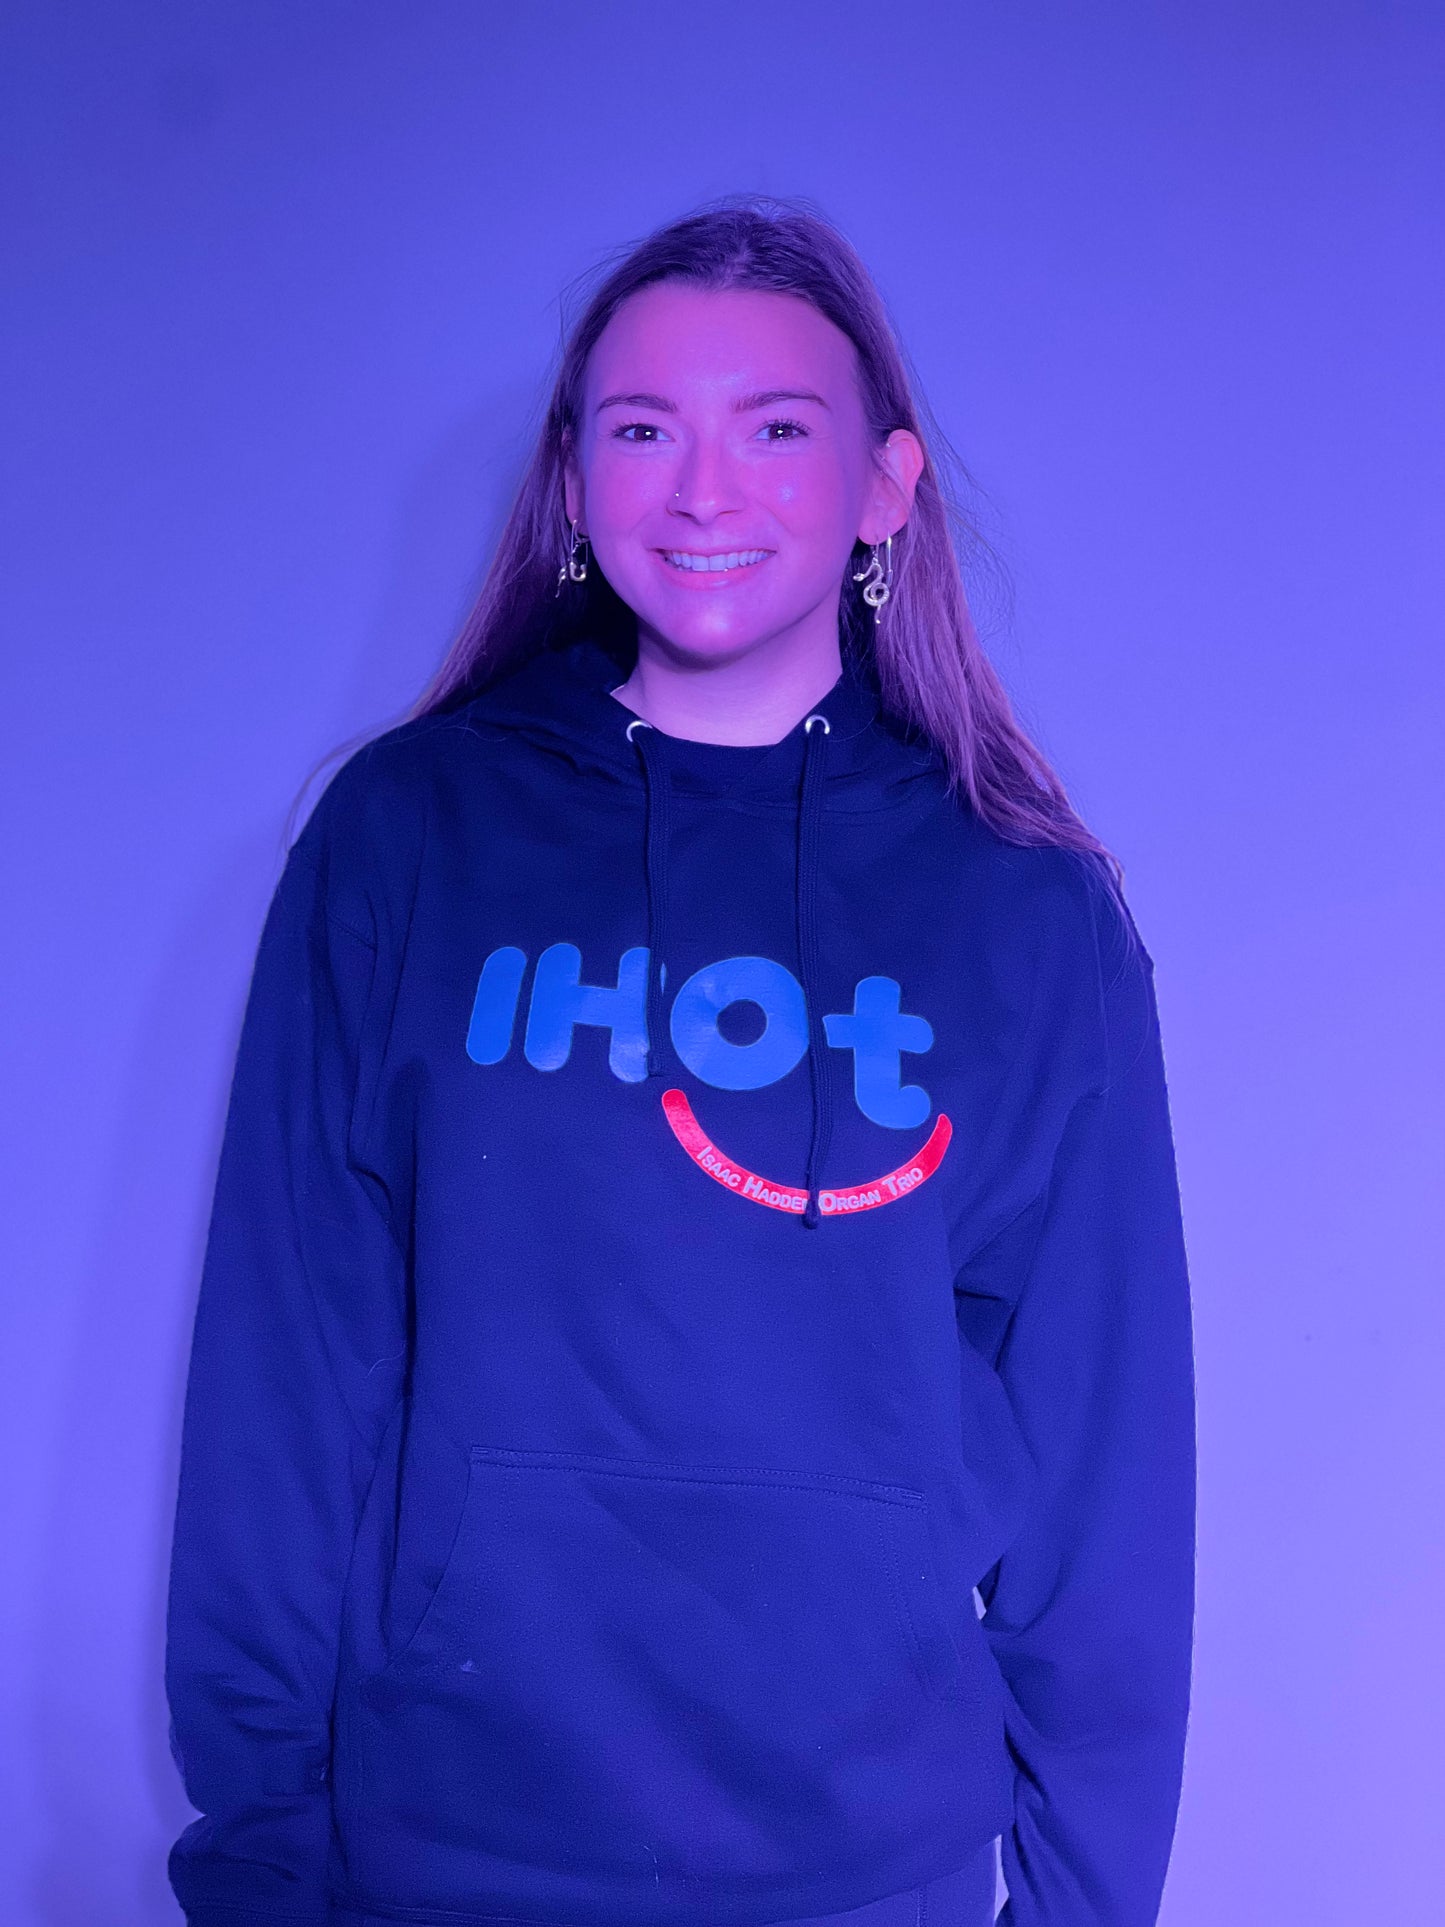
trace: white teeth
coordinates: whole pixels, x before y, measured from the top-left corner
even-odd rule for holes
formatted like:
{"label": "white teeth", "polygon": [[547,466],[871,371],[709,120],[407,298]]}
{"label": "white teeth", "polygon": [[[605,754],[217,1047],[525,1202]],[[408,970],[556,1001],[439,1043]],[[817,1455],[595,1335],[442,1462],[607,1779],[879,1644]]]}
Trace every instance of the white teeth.
{"label": "white teeth", "polygon": [[666,560],[674,566],[694,571],[720,572],[725,570],[749,566],[763,559],[770,552],[761,550],[753,550],[709,557],[681,551],[663,552]]}

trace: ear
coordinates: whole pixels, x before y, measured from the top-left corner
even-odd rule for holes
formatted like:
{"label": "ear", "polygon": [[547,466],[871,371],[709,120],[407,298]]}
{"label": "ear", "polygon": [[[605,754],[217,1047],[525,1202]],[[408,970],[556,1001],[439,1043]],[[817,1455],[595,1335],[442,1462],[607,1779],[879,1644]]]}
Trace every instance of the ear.
{"label": "ear", "polygon": [[563,452],[564,500],[566,514],[569,522],[578,522],[581,532],[585,532],[584,494],[581,475],[572,450],[568,445]]}
{"label": "ear", "polygon": [[859,540],[872,545],[897,532],[907,520],[912,509],[917,482],[925,464],[924,450],[917,436],[901,427],[891,432],[875,465],[859,530]]}

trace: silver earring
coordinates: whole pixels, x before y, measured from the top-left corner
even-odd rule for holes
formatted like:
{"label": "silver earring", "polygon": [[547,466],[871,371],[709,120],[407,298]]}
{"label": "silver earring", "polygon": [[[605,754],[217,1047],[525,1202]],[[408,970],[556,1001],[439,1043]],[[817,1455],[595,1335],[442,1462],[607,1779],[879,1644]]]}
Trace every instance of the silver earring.
{"label": "silver earring", "polygon": [[862,597],[875,611],[875,625],[882,620],[882,607],[891,596],[892,570],[892,535],[885,539],[887,561],[886,569],[880,560],[878,544],[871,544],[871,557],[868,567],[854,574],[852,579],[863,584]]}
{"label": "silver earring", "polygon": [[566,581],[581,582],[587,579],[587,557],[578,553],[587,546],[588,538],[579,535],[577,522],[572,520],[572,540],[570,549],[559,570],[555,594],[559,594]]}

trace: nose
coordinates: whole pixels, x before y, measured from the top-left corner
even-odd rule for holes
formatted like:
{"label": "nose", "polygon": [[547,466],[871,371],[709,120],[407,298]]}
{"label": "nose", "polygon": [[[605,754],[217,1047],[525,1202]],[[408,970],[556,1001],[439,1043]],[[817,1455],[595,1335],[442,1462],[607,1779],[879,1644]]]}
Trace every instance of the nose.
{"label": "nose", "polygon": [[744,506],[738,473],[720,438],[699,436],[692,443],[674,474],[675,491],[669,509],[701,522],[711,521],[719,515]]}

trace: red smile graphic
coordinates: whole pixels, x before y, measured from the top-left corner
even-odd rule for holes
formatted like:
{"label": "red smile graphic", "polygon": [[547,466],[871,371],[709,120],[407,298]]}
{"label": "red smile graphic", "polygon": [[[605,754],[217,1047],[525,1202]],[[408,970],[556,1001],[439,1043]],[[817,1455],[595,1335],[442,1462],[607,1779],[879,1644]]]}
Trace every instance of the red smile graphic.
{"label": "red smile graphic", "polygon": [[[699,1168],[734,1193],[770,1208],[801,1214],[807,1206],[807,1192],[787,1186],[774,1184],[725,1157],[702,1130],[683,1091],[674,1087],[662,1093],[661,1104],[674,1135]],[[924,1145],[914,1158],[883,1176],[859,1186],[819,1190],[819,1209],[826,1215],[872,1209],[904,1197],[937,1170],[953,1132],[949,1118],[941,1113]]]}

